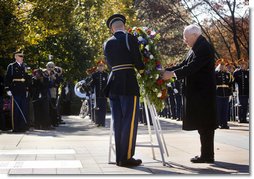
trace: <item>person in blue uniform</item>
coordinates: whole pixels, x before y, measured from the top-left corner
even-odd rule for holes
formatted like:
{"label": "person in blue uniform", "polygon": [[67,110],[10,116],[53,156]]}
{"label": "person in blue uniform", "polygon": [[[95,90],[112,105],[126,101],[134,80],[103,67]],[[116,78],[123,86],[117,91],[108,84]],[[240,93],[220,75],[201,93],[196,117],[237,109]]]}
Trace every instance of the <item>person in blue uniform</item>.
{"label": "person in blue uniform", "polygon": [[229,98],[232,94],[232,88],[233,78],[231,74],[229,72],[226,66],[227,64],[225,63],[227,63],[224,59],[220,59],[218,60],[217,61],[218,65],[216,68],[216,73],[215,71],[216,79],[216,93],[217,113],[217,117],[219,121],[220,128],[223,129],[229,129],[228,123],[229,117]]}
{"label": "person in blue uniform", "polygon": [[[231,96],[229,98],[229,118],[228,116],[229,121],[235,121],[236,117],[236,112],[235,107],[236,101],[236,97],[235,86],[233,81],[232,83],[230,91],[231,89]],[[226,64],[226,67],[228,71],[234,80],[233,76],[233,72],[235,71],[235,63],[229,60],[228,60]]]}
{"label": "person in blue uniform", "polygon": [[214,136],[215,130],[218,126],[218,123],[216,115],[216,89],[215,72],[214,49],[210,43],[202,36],[202,32],[200,27],[194,24],[186,26],[183,32],[183,38],[185,43],[191,48],[184,61],[177,65],[167,69],[163,74],[163,79],[165,80],[172,79],[174,76],[177,80],[184,79],[183,92],[183,126],[183,130],[197,130],[200,136],[201,150],[201,155],[195,157],[190,160],[193,163],[214,163]]}
{"label": "person in blue uniform", "polygon": [[4,114],[4,109],[3,111],[4,105],[4,71],[0,65],[0,130],[4,130],[2,131],[6,130],[6,122]]}
{"label": "person in blue uniform", "polygon": [[93,80],[91,84],[91,88],[94,89],[96,97],[95,108],[95,122],[97,125],[97,127],[101,127],[99,126],[105,127],[105,122],[107,107],[107,99],[105,96],[104,91],[103,91],[107,83],[108,77],[108,73],[104,71],[105,69],[105,62],[101,60],[97,62],[97,71],[91,75]]}
{"label": "person in blue uniform", "polygon": [[168,89],[167,87],[168,91],[167,89],[168,93],[168,99],[170,116],[171,119],[176,120],[176,104],[174,94],[174,89],[173,84],[174,86],[173,82],[169,83],[167,85]]}
{"label": "person in blue uniform", "polygon": [[8,65],[6,74],[5,79],[5,84],[7,92],[8,95],[12,96],[12,124],[13,132],[23,132],[27,130],[28,130],[28,101],[27,96],[28,98],[29,77],[27,73],[26,72],[26,66],[23,62],[24,55],[22,51],[18,51],[14,53],[15,62]]}
{"label": "person in blue uniform", "polygon": [[140,52],[137,38],[126,32],[125,27],[126,18],[120,14],[114,14],[107,19],[107,26],[113,34],[104,44],[104,53],[108,67],[111,68],[111,71],[107,85],[105,89],[105,94],[109,97],[112,115],[114,122],[114,129],[116,153],[116,165],[125,167],[132,166],[137,166],[141,164],[142,160],[133,158],[135,150],[139,110],[139,95],[140,97],[139,86],[136,77],[135,67],[139,71],[144,69],[144,65],[142,61],[142,56]]}
{"label": "person in blue uniform", "polygon": [[181,80],[174,80],[173,84],[172,85],[174,93],[175,105],[176,115],[176,119],[177,121],[181,121],[181,117],[182,105],[181,87]]}
{"label": "person in blue uniform", "polygon": [[238,86],[238,91],[239,101],[241,106],[239,108],[239,123],[248,123],[247,118],[246,120],[248,110],[249,100],[249,76],[248,63],[244,60],[239,60],[238,63],[240,68],[235,71],[233,75],[234,77],[234,81]]}

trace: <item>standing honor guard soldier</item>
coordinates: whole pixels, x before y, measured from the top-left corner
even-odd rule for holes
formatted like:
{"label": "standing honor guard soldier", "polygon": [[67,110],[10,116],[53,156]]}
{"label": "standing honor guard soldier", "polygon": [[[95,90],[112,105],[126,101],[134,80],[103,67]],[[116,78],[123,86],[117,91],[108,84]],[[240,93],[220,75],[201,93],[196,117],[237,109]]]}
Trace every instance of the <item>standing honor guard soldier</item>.
{"label": "standing honor guard soldier", "polygon": [[216,68],[216,73],[215,71],[216,79],[216,93],[217,113],[217,117],[219,121],[220,128],[223,129],[229,129],[228,123],[229,117],[229,98],[232,94],[232,88],[233,78],[231,74],[229,72],[226,66],[227,66],[227,62],[223,59],[218,59],[220,60],[217,60],[218,65]]}
{"label": "standing honor guard soldier", "polygon": [[105,121],[107,106],[107,99],[105,96],[104,91],[103,91],[106,86],[108,78],[108,74],[104,71],[105,69],[105,62],[101,60],[98,62],[97,63],[97,72],[93,73],[92,76],[93,81],[92,81],[91,85],[92,89],[94,89],[96,97],[95,100],[95,107],[94,105],[95,111],[95,122],[97,125],[97,127],[101,126],[105,127]]}
{"label": "standing honor guard soldier", "polygon": [[142,57],[139,49],[138,40],[133,35],[126,33],[125,26],[126,18],[120,14],[113,14],[107,21],[107,26],[114,35],[104,43],[104,53],[106,58],[107,64],[111,69],[108,82],[105,91],[106,95],[110,98],[111,111],[114,122],[114,129],[116,153],[116,165],[121,166],[138,166],[143,162],[139,159],[135,159],[133,158],[135,150],[138,120],[139,104],[139,86],[136,77],[135,69],[140,70],[144,69],[144,65],[142,61]]}
{"label": "standing honor guard soldier", "polygon": [[248,62],[247,62],[244,60],[239,60],[238,62],[240,69],[238,69],[234,72],[233,77],[234,75],[234,81],[238,86],[238,92],[240,104],[241,105],[239,109],[239,123],[248,123],[247,118],[248,107],[249,99],[249,77]]}
{"label": "standing honor guard soldier", "polygon": [[14,53],[15,62],[8,65],[7,70],[5,82],[6,89],[9,96],[12,96],[12,126],[13,132],[23,132],[27,130],[28,130],[28,122],[27,118],[28,110],[28,98],[27,100],[28,95],[29,77],[27,73],[26,72],[26,67],[23,61],[24,56],[23,52],[19,51],[18,51]]}

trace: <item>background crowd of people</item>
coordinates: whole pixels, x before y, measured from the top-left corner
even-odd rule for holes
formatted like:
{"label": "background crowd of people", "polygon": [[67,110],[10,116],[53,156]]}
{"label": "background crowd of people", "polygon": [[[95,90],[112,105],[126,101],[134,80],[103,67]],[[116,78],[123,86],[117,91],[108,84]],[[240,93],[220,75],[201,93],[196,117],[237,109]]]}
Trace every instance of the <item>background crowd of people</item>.
{"label": "background crowd of people", "polygon": [[6,72],[1,67],[0,74],[0,82],[1,86],[0,95],[1,121],[0,125],[2,131],[11,130],[14,132],[24,132],[28,130],[32,127],[45,130],[53,129],[60,124],[64,124],[64,122],[61,118],[61,111],[60,107],[61,99],[67,99],[66,96],[70,94],[70,90],[67,91],[68,84],[63,80],[63,69],[57,66],[51,61],[47,63],[45,68],[34,69],[30,74],[31,69],[24,62],[24,53],[18,50],[14,55],[15,62],[9,64],[7,68]]}

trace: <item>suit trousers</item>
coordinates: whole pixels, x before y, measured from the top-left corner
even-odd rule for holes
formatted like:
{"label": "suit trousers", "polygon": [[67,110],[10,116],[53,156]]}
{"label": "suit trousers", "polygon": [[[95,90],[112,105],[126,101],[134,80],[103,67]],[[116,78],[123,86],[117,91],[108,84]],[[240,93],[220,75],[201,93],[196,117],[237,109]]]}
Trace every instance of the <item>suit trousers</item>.
{"label": "suit trousers", "polygon": [[112,115],[112,116],[114,123],[115,149],[116,147],[116,162],[124,161],[130,159],[134,155],[135,151],[136,140],[137,132],[139,109],[139,97],[137,96],[120,96],[116,95],[114,96],[110,96],[110,104]]}
{"label": "suit trousers", "polygon": [[199,129],[198,132],[200,136],[201,148],[201,156],[200,156],[201,158],[210,159],[214,159],[214,129]]}

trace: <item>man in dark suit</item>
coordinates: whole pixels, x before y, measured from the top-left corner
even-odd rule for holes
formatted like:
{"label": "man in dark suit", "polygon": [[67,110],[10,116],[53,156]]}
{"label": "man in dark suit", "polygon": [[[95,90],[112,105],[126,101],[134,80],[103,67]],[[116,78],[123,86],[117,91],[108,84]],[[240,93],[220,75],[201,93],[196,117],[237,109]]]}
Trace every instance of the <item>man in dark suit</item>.
{"label": "man in dark suit", "polygon": [[28,98],[28,90],[30,78],[26,72],[26,67],[23,61],[24,56],[23,52],[19,51],[18,51],[14,53],[15,62],[8,65],[6,74],[5,83],[7,94],[11,96],[12,94],[12,122],[13,132],[23,132],[27,130],[28,128]]}
{"label": "man in dark suit", "polygon": [[214,62],[214,51],[212,47],[208,42],[201,34],[201,29],[196,25],[188,25],[184,30],[183,34],[184,42],[191,48],[185,60],[180,64],[170,68],[166,69],[163,75],[164,80],[172,79],[170,78],[175,77],[178,79],[184,79],[184,93],[183,95],[184,99],[183,130],[197,130],[200,136],[201,148],[201,156],[197,156],[191,159],[191,162],[196,163],[214,163],[214,135],[215,129],[219,126],[216,117],[216,90]]}
{"label": "man in dark suit", "polygon": [[119,166],[135,166],[139,165],[143,162],[138,159],[134,159],[133,156],[135,152],[139,107],[139,86],[136,77],[135,67],[138,70],[144,69],[144,65],[142,61],[142,57],[139,49],[138,40],[133,35],[129,34],[125,31],[125,22],[126,20],[124,16],[120,14],[113,14],[107,21],[107,25],[111,30],[114,35],[104,43],[104,52],[108,67],[112,69],[109,78],[105,91],[106,95],[110,98],[111,111],[114,122],[114,128],[116,152],[116,164]]}

